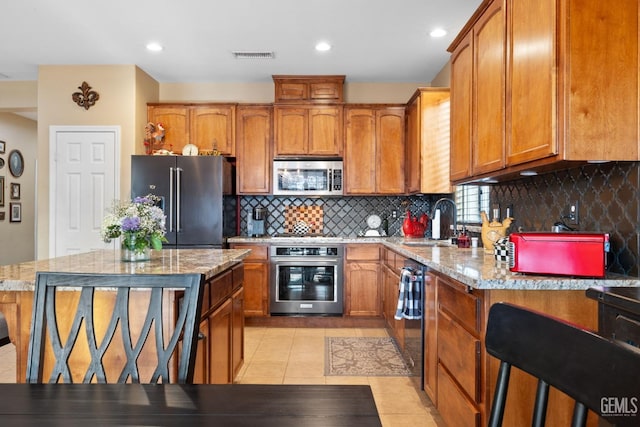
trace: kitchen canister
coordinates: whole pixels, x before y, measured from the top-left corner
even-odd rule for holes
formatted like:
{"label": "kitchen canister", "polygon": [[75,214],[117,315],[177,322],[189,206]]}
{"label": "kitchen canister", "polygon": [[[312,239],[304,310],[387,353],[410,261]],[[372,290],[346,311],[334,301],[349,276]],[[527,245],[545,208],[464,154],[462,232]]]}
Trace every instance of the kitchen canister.
{"label": "kitchen canister", "polygon": [[504,262],[508,262],[509,260],[508,247],[509,239],[508,237],[504,237],[499,239],[493,244],[494,250],[494,256],[497,261]]}

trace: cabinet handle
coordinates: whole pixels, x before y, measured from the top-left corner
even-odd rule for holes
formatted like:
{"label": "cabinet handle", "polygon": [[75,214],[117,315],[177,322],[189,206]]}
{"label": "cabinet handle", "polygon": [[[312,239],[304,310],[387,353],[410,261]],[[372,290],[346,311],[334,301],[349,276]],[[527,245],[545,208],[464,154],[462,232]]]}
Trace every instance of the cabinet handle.
{"label": "cabinet handle", "polygon": [[198,335],[197,339],[199,340],[203,340],[206,339],[206,335],[202,332],[199,332]]}

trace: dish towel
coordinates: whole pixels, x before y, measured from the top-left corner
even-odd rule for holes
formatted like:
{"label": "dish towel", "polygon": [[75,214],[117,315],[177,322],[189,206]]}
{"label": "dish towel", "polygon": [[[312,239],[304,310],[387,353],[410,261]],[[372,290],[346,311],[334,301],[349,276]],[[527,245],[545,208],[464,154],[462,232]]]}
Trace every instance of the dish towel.
{"label": "dish towel", "polygon": [[417,271],[410,267],[403,267],[400,277],[399,288],[399,295],[396,313],[394,317],[396,320],[407,319],[422,319],[421,306],[421,293],[422,277],[421,272]]}

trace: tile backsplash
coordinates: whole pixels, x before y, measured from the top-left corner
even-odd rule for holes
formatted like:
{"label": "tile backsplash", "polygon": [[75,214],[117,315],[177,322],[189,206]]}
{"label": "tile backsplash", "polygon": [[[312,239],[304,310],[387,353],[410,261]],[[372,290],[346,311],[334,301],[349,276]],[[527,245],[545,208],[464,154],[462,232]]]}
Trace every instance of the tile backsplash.
{"label": "tile backsplash", "polygon": [[[268,208],[267,227],[267,235],[273,235],[286,233],[290,227],[292,211],[298,211],[302,208],[322,207],[322,230],[317,230],[321,234],[351,237],[362,235],[367,229],[366,218],[372,214],[377,214],[383,219],[387,218],[389,235],[399,235],[406,210],[410,210],[414,216],[424,213],[428,214],[433,203],[439,197],[429,196],[366,197],[362,196],[326,198],[301,198],[270,196],[252,196],[241,198],[240,206],[241,212],[241,234],[245,236],[247,232],[246,215],[255,207],[260,206]],[[395,209],[396,217],[392,217]]]}
{"label": "tile backsplash", "polygon": [[640,218],[638,205],[640,186],[640,162],[611,162],[602,164],[593,164],[500,184],[492,185],[490,198],[492,204],[499,203],[503,208],[511,204],[515,207],[513,215],[515,219],[510,231],[521,229],[525,231],[550,231],[553,224],[567,214],[570,203],[578,200],[579,223],[576,228],[582,231],[604,232],[610,234],[611,250],[608,256],[608,271],[631,276],[638,276],[639,268],[639,241],[638,226]]}
{"label": "tile backsplash", "polygon": [[[639,199],[640,189],[640,162],[612,162],[611,163],[587,165],[570,169],[493,185],[490,196],[491,204],[500,204],[503,210],[509,205],[513,205],[515,219],[509,231],[550,231],[554,223],[559,221],[572,201],[579,201],[579,230],[610,233],[611,251],[608,256],[608,271],[621,274],[638,277],[640,267],[638,226],[640,219]],[[423,212],[429,214],[434,202],[443,195],[418,196],[368,197],[363,196],[328,198],[296,198],[269,196],[240,197],[241,235],[247,235],[246,215],[256,206],[265,206],[269,211],[267,222],[267,234],[272,235],[286,232],[286,207],[323,206],[323,234],[343,236],[359,236],[367,230],[366,219],[369,214],[376,214],[388,220],[389,235],[399,235],[407,207],[415,217]],[[446,221],[450,215],[445,211],[442,219]],[[397,214],[396,218],[392,216],[394,210]]]}

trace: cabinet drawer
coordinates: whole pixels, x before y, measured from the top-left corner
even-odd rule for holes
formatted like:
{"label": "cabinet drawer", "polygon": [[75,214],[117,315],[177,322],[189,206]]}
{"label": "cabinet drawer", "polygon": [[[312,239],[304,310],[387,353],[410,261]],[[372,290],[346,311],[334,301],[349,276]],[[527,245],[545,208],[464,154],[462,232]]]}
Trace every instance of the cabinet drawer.
{"label": "cabinet drawer", "polygon": [[213,280],[210,291],[211,295],[211,307],[214,307],[218,305],[229,297],[231,293],[233,284],[233,276],[232,271],[229,270]]}
{"label": "cabinet drawer", "polygon": [[349,245],[346,247],[345,256],[346,260],[380,260],[380,252],[378,244],[363,244],[361,245]]}
{"label": "cabinet drawer", "polygon": [[474,404],[470,402],[466,396],[461,392],[455,383],[443,368],[439,364],[438,369],[438,411],[448,426],[471,426],[480,427],[480,413]]}
{"label": "cabinet drawer", "polygon": [[468,396],[476,402],[480,400],[479,386],[480,348],[480,340],[473,336],[463,328],[452,318],[439,311],[437,328],[438,334],[438,342],[437,347],[439,363],[443,365]]}
{"label": "cabinet drawer", "polygon": [[253,261],[257,260],[262,261],[268,260],[268,249],[267,245],[258,245],[236,244],[231,244],[231,249],[250,249],[251,251],[248,256],[243,259]]}
{"label": "cabinet drawer", "polygon": [[480,298],[472,293],[464,291],[464,285],[460,284],[456,284],[439,277],[438,280],[438,303],[439,309],[446,312],[452,316],[468,330],[478,337],[480,333],[480,319],[479,312]]}
{"label": "cabinet drawer", "polygon": [[244,281],[244,266],[242,263],[232,268],[232,283],[233,289],[236,289],[242,285]]}

